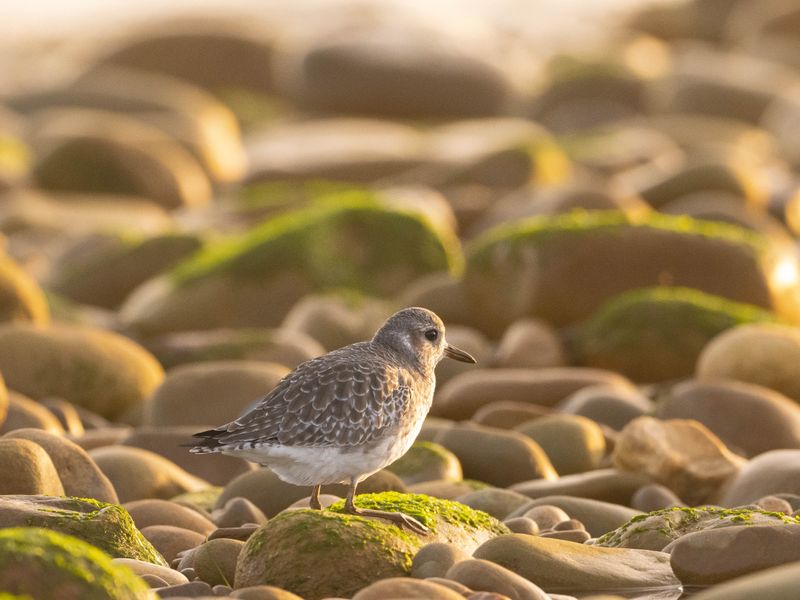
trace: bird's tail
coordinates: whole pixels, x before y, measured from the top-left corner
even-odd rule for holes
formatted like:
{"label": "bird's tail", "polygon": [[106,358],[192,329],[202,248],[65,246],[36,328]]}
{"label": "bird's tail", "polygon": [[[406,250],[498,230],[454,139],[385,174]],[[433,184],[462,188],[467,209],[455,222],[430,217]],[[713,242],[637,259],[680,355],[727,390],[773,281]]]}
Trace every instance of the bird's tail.
{"label": "bird's tail", "polygon": [[212,429],[192,434],[195,441],[185,444],[180,445],[189,448],[189,452],[195,454],[203,454],[219,452],[222,445],[217,438],[224,432],[216,429]]}

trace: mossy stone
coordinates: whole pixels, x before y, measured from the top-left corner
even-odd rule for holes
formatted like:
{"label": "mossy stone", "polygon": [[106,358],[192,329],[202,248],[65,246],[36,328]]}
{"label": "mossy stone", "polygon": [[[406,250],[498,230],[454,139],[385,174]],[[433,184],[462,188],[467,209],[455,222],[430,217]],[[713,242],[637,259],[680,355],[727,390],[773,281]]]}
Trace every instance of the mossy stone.
{"label": "mossy stone", "polygon": [[68,535],[36,527],[14,527],[0,530],[0,588],[8,592],[42,600],[149,600],[153,597],[146,583],[125,567],[113,564],[109,556],[84,541]]}
{"label": "mossy stone", "polygon": [[798,271],[796,261],[762,236],[734,225],[652,213],[632,218],[619,211],[574,211],[566,214],[530,218],[513,224],[497,226],[475,240],[469,248],[464,286],[477,325],[491,334],[498,334],[514,321],[524,317],[538,317],[557,325],[571,324],[586,319],[607,300],[628,290],[662,284],[687,287],[770,310],[794,320],[800,312],[800,299],[793,286],[785,286],[785,279]]}
{"label": "mossy stone", "polygon": [[114,418],[141,405],[163,378],[163,370],[153,356],[133,341],[113,332],[87,327],[61,325],[43,328],[29,324],[17,323],[0,326],[0,368],[9,387],[34,399],[58,397],[108,418]]}
{"label": "mossy stone", "polygon": [[453,543],[468,552],[492,537],[508,532],[507,528],[494,518],[455,502],[437,499],[422,495],[383,492],[356,496],[356,505],[362,508],[404,512],[418,519],[430,529],[430,534],[422,537],[383,520],[343,514],[343,501],[321,511],[305,509],[285,511],[269,521],[250,537],[239,557],[236,576],[236,588],[264,584],[278,586],[310,600],[332,596],[349,597],[376,580],[409,575],[414,553],[425,544],[436,541]]}
{"label": "mossy stone", "polygon": [[312,292],[344,288],[379,296],[393,296],[413,279],[427,273],[459,269],[461,258],[459,244],[454,233],[435,228],[424,218],[415,213],[383,208],[375,198],[359,191],[328,196],[307,208],[275,217],[237,237],[212,244],[162,277],[152,280],[132,295],[123,307],[122,318],[137,329],[148,333],[220,327],[273,327],[278,325],[289,310],[300,298]]}
{"label": "mossy stone", "polygon": [[707,529],[746,525],[800,525],[800,518],[790,516],[780,513],[748,508],[725,509],[713,506],[702,506],[697,508],[683,507],[672,507],[632,517],[628,522],[598,538],[595,545],[613,548],[635,548],[649,550],[661,550],[674,540],[686,534]]}
{"label": "mossy stone", "polygon": [[425,481],[442,480],[460,481],[463,475],[460,463],[456,455],[439,444],[425,441],[416,441],[407,453],[386,468],[401,478],[405,484],[409,485]]}
{"label": "mossy stone", "polygon": [[85,498],[17,495],[0,496],[0,528],[22,526],[42,527],[76,537],[98,548],[112,557],[136,559],[167,567],[164,559],[138,530],[128,512],[120,506]]}
{"label": "mossy stone", "polygon": [[655,287],[634,290],[618,295],[604,303],[580,327],[575,342],[575,352],[579,361],[585,365],[617,371],[637,381],[654,382],[685,377],[693,374],[697,360],[706,344],[719,333],[740,324],[775,321],[775,315],[756,306],[736,302],[688,288],[672,287]]}

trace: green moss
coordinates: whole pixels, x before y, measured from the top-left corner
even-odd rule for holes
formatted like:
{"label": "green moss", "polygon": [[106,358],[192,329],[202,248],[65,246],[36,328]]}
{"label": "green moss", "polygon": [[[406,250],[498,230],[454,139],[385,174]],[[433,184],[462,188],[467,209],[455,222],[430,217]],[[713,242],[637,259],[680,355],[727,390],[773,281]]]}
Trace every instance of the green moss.
{"label": "green moss", "polygon": [[588,211],[577,209],[568,213],[553,215],[537,216],[494,227],[474,241],[468,249],[470,267],[480,268],[488,266],[491,254],[496,245],[501,244],[514,248],[518,243],[535,244],[557,237],[568,241],[571,237],[595,234],[613,235],[617,231],[632,228],[643,228],[696,236],[709,237],[752,247],[755,252],[765,248],[766,241],[761,235],[734,225],[696,219],[686,216],[672,216],[653,212],[634,219],[620,211]]}
{"label": "green moss", "polygon": [[[75,589],[81,598],[88,600],[130,600],[149,598],[151,594],[147,585],[127,568],[112,563],[108,555],[79,539],[56,532],[34,527],[30,528],[11,528],[0,530],[0,581],[5,581],[13,592],[30,593],[38,598],[58,598],[59,589]],[[19,577],[20,572],[28,576]]]}
{"label": "green moss", "polygon": [[[415,518],[435,533],[437,520],[474,529],[484,529],[499,535],[510,532],[505,526],[487,513],[473,509],[455,501],[445,500],[421,494],[411,494],[389,491],[372,494],[363,494],[356,497],[356,505],[360,508],[372,509],[404,513]],[[343,512],[344,506],[344,500],[330,506],[329,510],[336,512]]]}
{"label": "green moss", "polygon": [[308,208],[287,213],[270,219],[240,236],[212,244],[171,271],[170,278],[178,286],[221,272],[230,277],[246,279],[260,279],[276,270],[301,273],[320,289],[351,288],[378,295],[392,293],[404,282],[425,273],[458,269],[460,265],[460,248],[455,234],[436,231],[424,217],[413,213],[383,208],[374,196],[366,192],[352,190],[326,196]]}
{"label": "green moss", "polygon": [[31,513],[27,519],[27,525],[45,527],[80,539],[94,546],[113,557],[130,558],[141,560],[162,566],[168,566],[165,560],[155,549],[136,527],[130,515],[122,506],[105,503],[89,498],[54,498],[50,505],[43,504],[36,507],[36,513]]}
{"label": "green moss", "polygon": [[[688,288],[663,286],[631,290],[614,297],[597,309],[588,320],[578,327],[574,348],[577,363],[616,370],[636,380],[663,380],[685,376],[692,373],[700,352],[711,339],[726,329],[745,323],[775,322],[775,314],[755,306],[736,302]],[[641,360],[643,356],[649,359],[643,364]]]}
{"label": "green moss", "polygon": [[765,517],[768,522],[775,519],[785,524],[800,525],[800,517],[788,516],[782,513],[746,508],[725,509],[713,506],[700,506],[698,507],[673,507],[635,516],[624,524],[598,538],[596,544],[602,546],[614,547],[619,545],[630,536],[655,531],[666,538],[674,539],[686,533],[704,529],[704,524],[714,522],[714,526],[718,528],[720,520],[727,520],[734,525],[764,523],[763,519],[757,520],[756,517]]}

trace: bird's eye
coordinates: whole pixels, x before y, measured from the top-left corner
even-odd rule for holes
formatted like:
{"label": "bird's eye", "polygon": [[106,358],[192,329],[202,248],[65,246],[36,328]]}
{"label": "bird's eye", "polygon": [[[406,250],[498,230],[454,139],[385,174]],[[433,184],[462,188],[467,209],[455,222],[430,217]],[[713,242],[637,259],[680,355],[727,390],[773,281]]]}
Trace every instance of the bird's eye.
{"label": "bird's eye", "polygon": [[424,335],[426,339],[430,341],[434,341],[437,340],[439,334],[438,330],[434,329],[430,329],[425,331]]}

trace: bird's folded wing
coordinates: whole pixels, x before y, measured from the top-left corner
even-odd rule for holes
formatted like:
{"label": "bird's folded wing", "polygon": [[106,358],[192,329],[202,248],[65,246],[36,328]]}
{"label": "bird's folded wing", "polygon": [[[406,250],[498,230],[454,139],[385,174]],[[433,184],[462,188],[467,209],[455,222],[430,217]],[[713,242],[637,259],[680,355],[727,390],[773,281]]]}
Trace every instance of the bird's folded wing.
{"label": "bird's folded wing", "polygon": [[377,368],[370,364],[348,362],[335,364],[320,364],[312,360],[306,368],[292,373],[283,380],[252,410],[226,426],[215,430],[214,440],[219,445],[273,445],[310,447],[359,445],[379,437],[396,422],[402,412],[406,409],[411,391],[409,384],[398,369]]}

